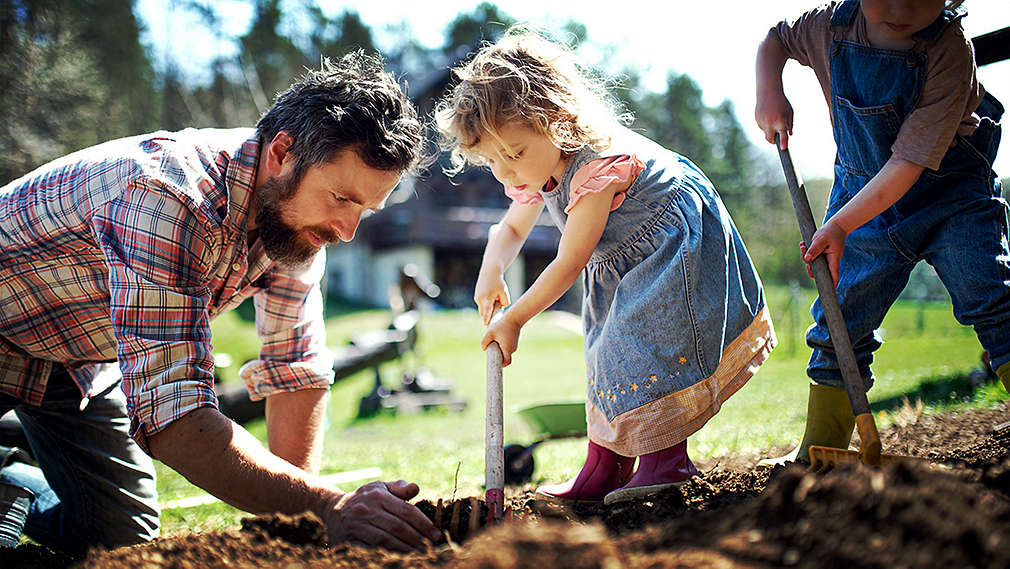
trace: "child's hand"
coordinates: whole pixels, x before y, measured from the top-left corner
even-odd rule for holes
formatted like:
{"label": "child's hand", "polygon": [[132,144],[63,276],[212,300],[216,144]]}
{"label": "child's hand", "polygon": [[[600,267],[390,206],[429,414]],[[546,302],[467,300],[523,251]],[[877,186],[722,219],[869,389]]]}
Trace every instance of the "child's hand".
{"label": "child's hand", "polygon": [[766,140],[774,145],[776,132],[780,135],[780,147],[784,150],[788,148],[788,138],[792,134],[793,124],[793,109],[785,94],[780,90],[776,90],[758,96],[755,111],[755,118],[758,125],[765,134]]}
{"label": "child's hand", "polygon": [[506,316],[508,314],[504,314],[491,323],[481,341],[481,346],[484,351],[492,341],[497,342],[501,350],[503,357],[502,365],[505,367],[509,365],[511,361],[511,354],[517,350],[517,346],[518,338],[521,327]]}
{"label": "child's hand", "polygon": [[813,260],[823,253],[827,262],[833,283],[837,288],[839,266],[844,250],[844,246],[847,235],[847,231],[829,221],[816,231],[811,239],[809,248],[801,244],[801,252],[803,259],[808,265],[808,274],[812,276],[812,270],[809,265]]}
{"label": "child's hand", "polygon": [[510,300],[507,286],[501,274],[492,277],[486,275],[482,272],[479,276],[475,288],[474,297],[473,297],[478,309],[484,325],[488,325],[497,308],[502,308],[506,307],[510,304]]}

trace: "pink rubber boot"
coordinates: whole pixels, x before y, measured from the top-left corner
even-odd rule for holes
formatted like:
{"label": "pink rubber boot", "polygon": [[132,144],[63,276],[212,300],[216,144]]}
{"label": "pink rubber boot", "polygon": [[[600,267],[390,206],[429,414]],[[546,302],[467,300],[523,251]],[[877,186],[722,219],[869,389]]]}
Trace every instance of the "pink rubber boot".
{"label": "pink rubber boot", "polygon": [[611,491],[624,485],[631,477],[635,458],[621,456],[606,448],[589,441],[587,460],[577,477],[562,484],[542,486],[536,489],[536,497],[556,502],[575,502],[598,503]]}
{"label": "pink rubber boot", "polygon": [[681,485],[690,478],[698,474],[698,470],[687,455],[687,449],[686,440],[667,449],[639,457],[639,465],[634,475],[628,483],[607,494],[604,499],[605,505],[655,494],[664,489]]}

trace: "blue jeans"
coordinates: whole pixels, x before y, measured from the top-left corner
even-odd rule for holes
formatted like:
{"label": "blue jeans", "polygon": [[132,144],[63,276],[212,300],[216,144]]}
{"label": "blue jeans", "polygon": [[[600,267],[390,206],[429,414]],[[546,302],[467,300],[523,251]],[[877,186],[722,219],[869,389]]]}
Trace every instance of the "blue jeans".
{"label": "blue jeans", "polygon": [[[878,218],[850,234],[846,241],[837,291],[865,387],[869,389],[873,381],[870,367],[874,351],[882,345],[875,331],[906,285],[913,267],[922,259],[933,266],[952,299],[954,315],[961,324],[972,326],[982,346],[999,359],[993,364],[994,369],[1010,358],[1010,297],[1006,283],[1010,280],[1004,236],[1008,234],[1007,208],[1004,202],[994,197],[979,196],[956,211],[940,208],[925,208],[893,225],[887,225]],[[819,384],[844,387],[818,298],[811,310],[817,324],[808,329],[807,342],[814,349],[807,372]]]}
{"label": "blue jeans", "polygon": [[30,489],[37,496],[29,512],[24,533],[39,543],[58,551],[73,554],[83,553],[90,547],[99,545],[109,548],[140,543],[158,537],[160,524],[153,462],[128,435],[129,421],[126,413],[125,396],[118,384],[92,397],[84,410],[80,410],[81,392],[62,366],[54,366],[41,407],[30,406],[10,396],[0,395],[0,416],[14,408],[40,467],[16,462],[0,470],[0,480]]}

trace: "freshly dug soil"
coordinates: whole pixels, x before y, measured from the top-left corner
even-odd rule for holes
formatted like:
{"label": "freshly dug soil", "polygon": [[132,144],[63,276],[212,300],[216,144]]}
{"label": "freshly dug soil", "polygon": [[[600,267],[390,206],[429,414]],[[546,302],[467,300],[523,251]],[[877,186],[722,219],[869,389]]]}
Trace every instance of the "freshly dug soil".
{"label": "freshly dug soil", "polygon": [[[608,506],[558,507],[540,503],[527,491],[510,499],[513,520],[485,528],[486,506],[478,501],[479,517],[471,536],[469,514],[475,503],[469,499],[459,501],[457,522],[448,543],[407,555],[347,546],[326,547],[324,527],[313,517],[270,516],[245,519],[242,529],[170,536],[145,545],[91,553],[75,563],[30,545],[0,554],[0,567],[108,569],[171,568],[446,568],[514,569],[519,567],[588,569],[647,568],[759,569],[789,567],[817,569],[994,568],[1010,568],[1010,403],[997,408],[915,418],[882,431],[884,452],[928,458],[922,464],[901,462],[884,469],[845,466],[819,475],[795,466],[757,469],[750,457],[731,457],[703,464],[703,474],[677,489],[643,500]],[[444,504],[439,526],[448,531],[455,501]],[[437,505],[424,501],[417,505],[434,520]]]}

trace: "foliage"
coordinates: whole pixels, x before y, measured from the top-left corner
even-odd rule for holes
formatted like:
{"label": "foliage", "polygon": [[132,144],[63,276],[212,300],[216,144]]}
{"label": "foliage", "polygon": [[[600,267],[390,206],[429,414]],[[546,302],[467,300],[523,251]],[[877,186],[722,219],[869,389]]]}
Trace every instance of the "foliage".
{"label": "foliage", "polygon": [[[61,2],[50,0],[13,0],[0,3],[0,124],[0,180],[4,183],[53,158],[107,139],[134,133],[154,127],[151,111],[153,107],[152,70],[139,39],[140,27],[127,0],[76,0]],[[94,18],[93,13],[102,13],[102,18]]]}
{"label": "foliage", "polygon": [[[370,27],[352,10],[329,18],[315,2],[283,2],[279,0],[248,0],[254,7],[250,28],[241,37],[220,37],[237,45],[238,56],[211,61],[206,83],[192,81],[171,54],[157,72],[140,41],[141,28],[130,0],[16,0],[0,5],[0,48],[6,56],[0,67],[0,183],[10,180],[53,158],[106,139],[158,129],[248,126],[254,124],[274,96],[307,68],[316,67],[321,56],[338,56],[353,49],[377,50]],[[697,162],[719,189],[765,279],[770,282],[802,281],[803,265],[796,262],[794,221],[776,164],[768,164],[748,141],[729,102],[708,108],[702,101],[702,88],[686,75],[670,75],[664,92],[647,92],[641,88],[634,67],[622,74],[625,86],[618,94],[636,117],[635,126],[657,141]],[[467,55],[483,41],[494,41],[515,19],[492,2],[483,2],[447,23],[443,48],[430,50],[419,45],[407,28],[399,28],[397,39],[384,53],[391,70],[419,80]],[[205,0],[185,0],[169,8],[194,14],[210,34],[222,34],[220,7]],[[558,24],[557,37],[578,44],[593,42],[585,26],[572,20]],[[606,69],[607,61],[588,61]]]}

